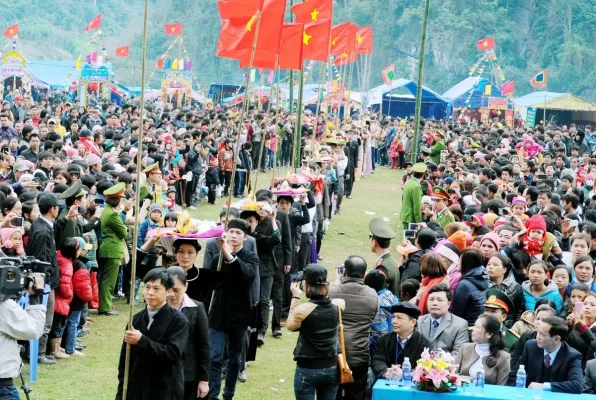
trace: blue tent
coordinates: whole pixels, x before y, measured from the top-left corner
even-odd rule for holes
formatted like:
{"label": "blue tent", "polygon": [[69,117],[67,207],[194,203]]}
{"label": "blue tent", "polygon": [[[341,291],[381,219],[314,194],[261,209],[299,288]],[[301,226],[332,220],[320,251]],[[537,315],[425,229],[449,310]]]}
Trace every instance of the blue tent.
{"label": "blue tent", "polygon": [[[405,118],[415,114],[415,109],[417,86],[417,82],[401,78],[391,82],[391,85],[384,84],[370,90],[367,94],[368,101],[367,106],[377,111],[381,110],[383,115]],[[435,92],[423,85],[422,90],[421,116],[425,118],[432,118],[439,119],[444,118],[451,113],[451,106],[448,101]],[[397,90],[403,93],[393,93]]]}
{"label": "blue tent", "polygon": [[28,60],[26,64],[33,74],[41,81],[47,84],[52,88],[61,88],[65,86],[70,86],[72,81],[78,81],[80,73],[80,70],[74,69],[72,72],[68,82],[65,81],[71,69],[75,67],[76,61],[39,60]]}
{"label": "blue tent", "polygon": [[[454,86],[443,94],[443,98],[451,102],[454,108],[462,108],[469,104],[473,108],[480,108],[487,107],[488,105],[489,98],[507,98],[496,85],[492,84],[488,79],[479,77],[468,77]],[[485,90],[487,85],[491,85],[491,92],[490,96],[485,96]]]}

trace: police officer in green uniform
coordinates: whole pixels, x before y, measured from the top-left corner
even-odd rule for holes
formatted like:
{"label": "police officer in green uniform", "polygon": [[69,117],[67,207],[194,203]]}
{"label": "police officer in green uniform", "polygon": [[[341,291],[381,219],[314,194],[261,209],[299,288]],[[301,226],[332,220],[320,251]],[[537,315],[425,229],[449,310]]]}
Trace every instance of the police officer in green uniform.
{"label": "police officer in green uniform", "polygon": [[142,204],[145,198],[150,197],[152,203],[156,203],[155,194],[156,186],[159,185],[162,177],[162,173],[159,167],[159,163],[155,163],[148,166],[142,171],[146,176],[147,178],[144,185],[140,188],[140,195],[139,204]]}
{"label": "police officer in green uniform", "polygon": [[400,279],[400,275],[398,265],[390,251],[390,243],[396,236],[388,224],[380,218],[375,218],[369,222],[371,251],[377,255],[375,267],[383,272],[386,278],[386,286],[391,292],[397,296],[399,295]]}
{"label": "police officer in green uniform", "polygon": [[433,203],[432,206],[433,211],[428,210],[424,212],[430,217],[432,214],[432,219],[439,223],[444,230],[446,225],[452,222],[455,222],[455,218],[449,209],[447,203],[450,198],[448,192],[440,186],[435,186],[433,189],[431,198]]}
{"label": "police officer in green uniform", "polygon": [[56,248],[59,250],[67,238],[78,237],[82,237],[84,232],[84,225],[79,217],[80,213],[79,211],[80,207],[87,207],[87,194],[83,189],[82,184],[80,180],[76,180],[67,190],[60,194],[60,198],[65,200],[66,208],[61,212],[56,221],[55,232],[55,236]]}
{"label": "police officer in green uniform", "polygon": [[441,151],[445,149],[445,144],[444,139],[445,135],[443,131],[437,130],[434,137],[436,141],[430,149],[430,159],[436,164],[440,164],[440,159]]}
{"label": "police officer in green uniform", "polygon": [[519,340],[519,336],[511,330],[506,328],[504,324],[508,315],[514,314],[515,310],[513,302],[508,295],[498,289],[493,288],[486,291],[486,295],[485,310],[484,314],[490,314],[497,318],[501,324],[501,332],[503,336],[505,344],[505,351],[509,352],[514,345]]}
{"label": "police officer in green uniform", "polygon": [[101,230],[102,240],[98,255],[100,267],[102,268],[102,279],[100,285],[100,302],[98,312],[101,315],[118,315],[118,312],[111,309],[112,303],[112,296],[118,277],[121,259],[124,257],[124,246],[123,239],[126,237],[127,229],[120,214],[120,205],[125,189],[125,183],[119,183],[104,191],[104,195],[106,198],[106,205],[101,217]]}
{"label": "police officer in green uniform", "polygon": [[423,163],[428,164],[429,162],[433,162],[432,161],[431,157],[430,159],[431,151],[428,147],[420,147],[420,151],[422,160]]}
{"label": "police officer in green uniform", "polygon": [[421,203],[424,193],[421,184],[421,182],[427,169],[426,163],[417,163],[412,168],[412,176],[406,182],[403,187],[402,207],[400,214],[400,219],[403,223],[404,229],[407,229],[409,223],[418,223],[422,222]]}

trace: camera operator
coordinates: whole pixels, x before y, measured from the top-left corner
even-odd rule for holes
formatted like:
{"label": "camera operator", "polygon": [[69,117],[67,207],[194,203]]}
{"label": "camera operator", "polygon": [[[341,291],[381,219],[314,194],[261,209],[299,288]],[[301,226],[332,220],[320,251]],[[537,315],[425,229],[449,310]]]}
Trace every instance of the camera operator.
{"label": "camera operator", "polygon": [[19,400],[20,398],[13,381],[20,373],[22,363],[19,352],[19,346],[16,340],[31,340],[40,338],[43,334],[46,315],[46,309],[42,304],[42,296],[32,281],[28,283],[29,302],[30,306],[25,310],[12,299],[7,299],[0,302],[0,400]]}

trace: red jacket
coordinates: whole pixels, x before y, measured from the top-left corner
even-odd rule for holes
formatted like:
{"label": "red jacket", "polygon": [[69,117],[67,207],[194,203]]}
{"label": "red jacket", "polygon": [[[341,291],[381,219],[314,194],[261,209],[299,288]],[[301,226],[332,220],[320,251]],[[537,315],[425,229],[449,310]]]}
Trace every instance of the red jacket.
{"label": "red jacket", "polygon": [[97,273],[98,272],[94,271],[91,274],[91,279],[92,291],[93,297],[89,304],[89,308],[94,309],[98,309],[99,305],[99,292],[97,278]]}
{"label": "red jacket", "polygon": [[85,268],[79,268],[74,274],[72,281],[75,296],[80,300],[84,302],[91,302],[93,299],[93,292],[90,271]]}
{"label": "red jacket", "polygon": [[233,150],[228,150],[224,149],[220,150],[218,154],[218,164],[220,172],[231,172],[233,168],[234,153]]}
{"label": "red jacket", "polygon": [[55,290],[55,301],[54,312],[63,316],[68,316],[70,309],[70,303],[72,300],[74,295],[72,277],[73,279],[73,262],[62,255],[60,249],[57,253],[57,257],[60,279],[60,284]]}

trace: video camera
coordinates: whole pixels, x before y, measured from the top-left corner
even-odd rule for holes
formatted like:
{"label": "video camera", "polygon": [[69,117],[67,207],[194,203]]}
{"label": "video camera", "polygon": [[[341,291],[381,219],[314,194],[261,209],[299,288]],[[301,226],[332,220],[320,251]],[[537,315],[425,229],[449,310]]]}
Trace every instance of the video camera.
{"label": "video camera", "polygon": [[9,299],[17,300],[26,292],[30,282],[34,282],[34,289],[38,294],[42,294],[44,289],[45,275],[46,268],[52,264],[41,261],[29,256],[25,257],[6,257],[0,258],[0,302]]}

